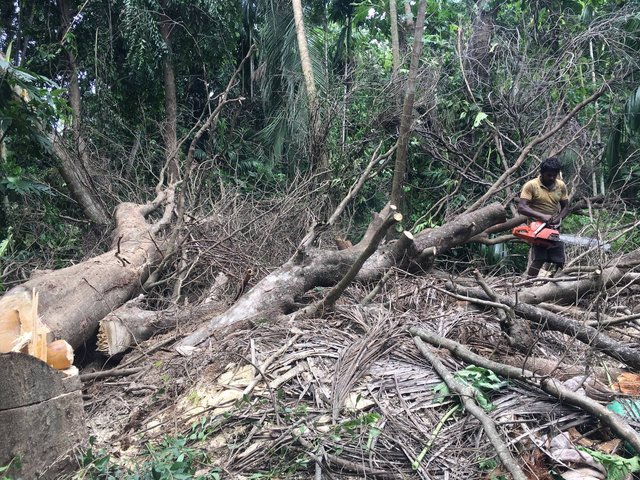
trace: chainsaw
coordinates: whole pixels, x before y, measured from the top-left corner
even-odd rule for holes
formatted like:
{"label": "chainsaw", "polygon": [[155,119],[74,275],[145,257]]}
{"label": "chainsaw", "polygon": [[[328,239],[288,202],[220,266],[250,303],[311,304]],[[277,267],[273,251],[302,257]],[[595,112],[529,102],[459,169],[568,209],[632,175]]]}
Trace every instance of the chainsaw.
{"label": "chainsaw", "polygon": [[516,237],[521,239],[532,245],[540,246],[548,248],[556,246],[561,242],[568,244],[589,248],[598,247],[605,251],[609,251],[611,247],[610,243],[600,243],[597,238],[584,237],[575,235],[568,235],[560,234],[556,227],[545,222],[533,222],[528,225],[523,225],[516,227],[512,230],[512,234]]}
{"label": "chainsaw", "polygon": [[547,247],[547,248],[556,246],[561,240],[559,231],[545,222],[532,222],[531,224],[518,226],[513,229],[512,234],[532,245]]}

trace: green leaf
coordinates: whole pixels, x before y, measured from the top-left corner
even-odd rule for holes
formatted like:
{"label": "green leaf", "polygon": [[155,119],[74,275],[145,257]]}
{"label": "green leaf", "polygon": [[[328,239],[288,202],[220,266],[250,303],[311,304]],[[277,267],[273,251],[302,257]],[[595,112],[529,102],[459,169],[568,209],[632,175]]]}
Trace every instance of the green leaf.
{"label": "green leaf", "polygon": [[2,257],[6,251],[7,250],[12,238],[12,234],[8,234],[10,235],[5,239],[0,242],[0,257]]}
{"label": "green leaf", "polygon": [[446,384],[443,382],[440,383],[434,387],[433,391],[436,395],[434,397],[434,403],[440,403],[444,402],[446,398],[450,395],[450,391]]}
{"label": "green leaf", "polygon": [[487,114],[481,111],[476,114],[475,120],[474,118],[473,128],[477,128],[484,121],[488,118]]}
{"label": "green leaf", "polygon": [[630,131],[635,132],[640,132],[640,85],[635,92],[629,96],[626,102],[625,107],[625,115],[626,123]]}
{"label": "green leaf", "polygon": [[626,458],[616,455],[603,453],[578,446],[576,448],[587,453],[600,462],[605,468],[607,472],[607,480],[624,480],[630,474],[640,471],[640,456],[635,456],[630,458]]}

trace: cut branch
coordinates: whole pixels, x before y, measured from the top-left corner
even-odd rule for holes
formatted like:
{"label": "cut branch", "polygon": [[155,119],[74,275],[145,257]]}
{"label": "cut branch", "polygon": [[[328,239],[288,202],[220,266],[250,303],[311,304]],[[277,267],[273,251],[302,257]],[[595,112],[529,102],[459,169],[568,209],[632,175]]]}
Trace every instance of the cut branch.
{"label": "cut branch", "polygon": [[557,380],[552,378],[540,378],[532,372],[519,367],[515,367],[495,362],[472,352],[462,345],[454,341],[431,333],[425,330],[412,327],[409,332],[414,336],[418,336],[423,340],[438,348],[446,348],[466,362],[488,369],[505,378],[522,380],[538,386],[544,391],[564,403],[576,406],[588,412],[607,425],[619,436],[630,443],[636,451],[640,451],[640,435],[621,417],[613,413],[599,403],[587,397],[570,390]]}
{"label": "cut branch", "polygon": [[[583,325],[579,322],[553,313],[526,303],[519,303],[512,299],[500,294],[497,299],[501,303],[512,308],[515,314],[532,322],[544,330],[557,331],[573,337],[587,345],[600,351],[609,356],[625,363],[634,369],[640,369],[640,352],[635,348],[623,344],[613,339],[595,328]],[[487,301],[488,297],[485,292],[479,289],[459,288],[453,287],[454,291],[461,292],[470,300],[474,298]]]}
{"label": "cut branch", "polygon": [[418,336],[414,336],[414,341],[417,347],[420,351],[429,361],[436,371],[443,379],[449,389],[457,394],[466,411],[470,413],[479,420],[484,429],[485,433],[496,450],[503,465],[511,474],[514,479],[519,480],[526,480],[527,477],[519,466],[506,445],[502,440],[496,429],[493,421],[475,401],[476,392],[474,388],[464,385],[456,380],[449,370],[444,365],[435,354],[430,351]]}

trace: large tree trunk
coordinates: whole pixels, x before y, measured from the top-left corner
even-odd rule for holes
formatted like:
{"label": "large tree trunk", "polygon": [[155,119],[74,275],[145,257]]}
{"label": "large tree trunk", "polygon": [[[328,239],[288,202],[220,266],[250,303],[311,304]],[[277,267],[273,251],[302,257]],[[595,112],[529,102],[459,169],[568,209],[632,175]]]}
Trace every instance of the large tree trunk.
{"label": "large tree trunk", "polygon": [[478,0],[475,5],[477,13],[473,21],[471,37],[468,41],[465,58],[465,74],[469,83],[472,93],[480,93],[476,91],[488,88],[489,74],[489,66],[491,55],[491,41],[495,19],[500,4],[489,9],[487,0]]}
{"label": "large tree trunk", "polygon": [[[369,243],[377,222],[381,223],[382,219],[376,218],[360,243],[348,249],[332,251],[316,250],[300,251],[281,267],[264,278],[227,311],[213,318],[195,332],[181,341],[179,346],[194,346],[204,341],[217,330],[237,322],[255,319],[268,319],[296,311],[300,306],[299,299],[306,292],[316,287],[326,287],[334,285],[343,277]],[[506,214],[504,208],[499,204],[492,204],[473,212],[459,216],[441,227],[424,231],[417,235],[413,241],[393,242],[383,245],[365,262],[356,279],[362,282],[372,282],[378,279],[392,266],[406,267],[423,256],[435,255],[462,244],[492,225],[503,222]]]}
{"label": "large tree trunk", "polygon": [[292,3],[296,32],[298,49],[300,58],[301,66],[306,88],[308,101],[310,110],[313,111],[316,107],[317,98],[316,89],[312,65],[308,49],[303,16],[303,10],[301,0],[293,0]]}
{"label": "large tree trunk", "polygon": [[145,216],[157,208],[165,198],[165,194],[161,194],[156,200],[145,205],[126,203],[120,205],[115,212],[116,223],[111,250],[103,254],[67,268],[43,273],[6,293],[10,295],[17,289],[36,290],[39,294],[40,300],[39,311],[43,321],[49,328],[55,337],[64,339],[76,349],[95,335],[100,319],[138,293],[147,277],[152,266],[160,261],[163,255],[164,244],[156,235],[168,220],[166,215],[157,223],[151,225],[146,222]]}
{"label": "large tree trunk", "polygon": [[[40,311],[43,321],[57,338],[63,338],[75,348],[79,347],[96,333],[99,321],[139,293],[152,267],[160,261],[167,246],[156,234],[169,221],[174,194],[170,192],[145,205],[121,204],[116,211],[116,226],[111,250],[103,254],[68,268],[42,274],[15,288],[29,290],[36,289],[40,296]],[[370,243],[376,231],[383,223],[383,216],[378,215],[360,243],[348,249],[333,251],[299,248],[295,255],[281,267],[263,279],[228,310],[217,316],[181,342],[181,346],[194,346],[205,340],[214,332],[238,323],[263,318],[267,319],[297,311],[301,306],[299,300],[306,292],[316,287],[333,286],[341,280]],[[404,241],[391,242],[380,247],[364,264],[356,279],[363,282],[375,282],[392,266],[407,268],[419,261],[462,244],[492,225],[505,221],[505,210],[500,204],[492,204],[477,211],[465,214],[438,228],[425,231],[413,238],[408,232],[402,237]],[[130,309],[119,310],[142,324],[137,326],[127,319],[134,333],[131,338],[138,342],[161,328],[169,328],[176,323],[176,318],[193,321],[221,310],[219,304],[195,309],[189,314],[168,312],[175,318],[167,320],[167,312],[151,315]],[[164,216],[156,224],[149,225],[144,218],[163,203],[167,204]]]}
{"label": "large tree trunk", "polygon": [[327,125],[323,123],[316,86],[312,63],[308,48],[304,22],[304,14],[301,0],[293,0],[292,5],[294,17],[298,50],[307,96],[309,125],[310,131],[310,139],[311,163],[314,169],[325,171],[329,168],[329,159],[327,153],[325,142],[327,131]]}
{"label": "large tree trunk", "polygon": [[396,0],[389,0],[390,20],[391,29],[392,49],[392,64],[393,68],[392,77],[394,80],[397,76],[398,72],[400,68],[400,52],[399,41],[398,26],[397,17],[398,19],[397,11],[397,7]]}

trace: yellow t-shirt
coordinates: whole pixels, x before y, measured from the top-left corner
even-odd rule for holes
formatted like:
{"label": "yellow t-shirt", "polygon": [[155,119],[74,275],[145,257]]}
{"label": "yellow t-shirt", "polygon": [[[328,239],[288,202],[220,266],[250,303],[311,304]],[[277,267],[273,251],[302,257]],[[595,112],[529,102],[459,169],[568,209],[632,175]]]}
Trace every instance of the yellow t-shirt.
{"label": "yellow t-shirt", "polygon": [[529,181],[524,186],[519,197],[528,200],[529,206],[534,210],[544,214],[553,215],[559,213],[561,209],[560,204],[561,200],[568,200],[568,192],[566,184],[561,179],[556,179],[555,183],[550,189],[542,184],[540,177]]}

